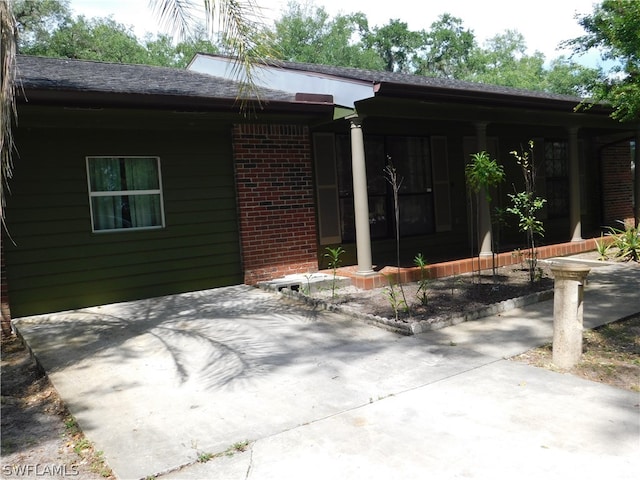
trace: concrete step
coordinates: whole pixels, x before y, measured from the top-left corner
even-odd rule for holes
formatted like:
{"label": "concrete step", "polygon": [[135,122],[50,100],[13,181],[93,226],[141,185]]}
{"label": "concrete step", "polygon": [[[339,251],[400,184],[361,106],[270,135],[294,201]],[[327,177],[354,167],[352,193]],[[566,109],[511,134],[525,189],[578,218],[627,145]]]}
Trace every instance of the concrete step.
{"label": "concrete step", "polygon": [[[309,273],[307,274],[293,274],[278,278],[258,283],[258,287],[266,290],[277,291],[287,289],[307,294],[327,289],[331,289],[334,281],[334,277],[332,274],[320,273]],[[345,287],[351,285],[351,279],[347,277],[337,276],[335,278],[335,288]]]}

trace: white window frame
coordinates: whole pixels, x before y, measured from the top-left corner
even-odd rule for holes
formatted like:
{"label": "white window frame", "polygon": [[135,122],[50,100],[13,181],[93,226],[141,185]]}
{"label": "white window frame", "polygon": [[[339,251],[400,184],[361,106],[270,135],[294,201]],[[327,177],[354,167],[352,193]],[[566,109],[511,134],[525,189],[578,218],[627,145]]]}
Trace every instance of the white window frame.
{"label": "white window frame", "polygon": [[[164,229],[166,225],[165,220],[164,204],[162,182],[161,164],[159,156],[148,155],[92,155],[86,157],[87,184],[89,196],[89,201],[91,224],[93,233],[116,233]],[[93,192],[91,188],[90,160],[99,158],[124,159],[140,158],[141,159],[155,159],[157,166],[158,182],[159,188],[148,190],[129,190]],[[148,226],[144,227],[122,227],[106,229],[96,229],[95,225],[92,199],[96,197],[133,196],[136,195],[159,195],[160,201],[160,211],[161,225]]]}

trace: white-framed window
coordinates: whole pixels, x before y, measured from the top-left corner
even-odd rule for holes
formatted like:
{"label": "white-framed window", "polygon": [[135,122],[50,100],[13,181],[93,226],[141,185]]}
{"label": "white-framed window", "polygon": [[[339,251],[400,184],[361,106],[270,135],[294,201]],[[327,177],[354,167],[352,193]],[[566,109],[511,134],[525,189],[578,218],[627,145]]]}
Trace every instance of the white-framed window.
{"label": "white-framed window", "polygon": [[158,229],[165,227],[160,164],[160,157],[126,156],[86,156],[88,186],[92,227],[93,232],[124,230]]}

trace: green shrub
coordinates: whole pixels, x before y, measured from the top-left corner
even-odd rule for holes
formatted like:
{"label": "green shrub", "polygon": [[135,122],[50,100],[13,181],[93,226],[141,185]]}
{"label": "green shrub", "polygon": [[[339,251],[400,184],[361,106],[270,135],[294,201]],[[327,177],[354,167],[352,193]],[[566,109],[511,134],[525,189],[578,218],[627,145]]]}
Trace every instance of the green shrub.
{"label": "green shrub", "polygon": [[640,231],[638,227],[628,226],[623,230],[610,227],[610,232],[614,238],[612,246],[618,249],[616,256],[627,260],[631,260],[636,262],[640,261]]}
{"label": "green shrub", "polygon": [[341,256],[346,252],[340,245],[334,248],[328,247],[325,248],[326,252],[323,257],[328,258],[328,266],[332,269],[333,273],[332,286],[332,298],[335,298],[335,294],[337,279],[337,269],[341,263]]}
{"label": "green shrub", "polygon": [[427,265],[426,260],[420,252],[414,259],[414,265],[420,268],[420,272],[421,274],[420,279],[418,282],[418,287],[416,295],[421,304],[425,306],[428,304],[428,284],[426,268]]}
{"label": "green shrub", "polygon": [[599,260],[604,261],[608,260],[608,258],[609,252],[611,247],[609,243],[604,240],[603,236],[602,235],[600,241],[595,240],[596,248],[596,249],[599,255]]}
{"label": "green shrub", "polygon": [[506,209],[509,213],[515,214],[518,218],[518,226],[520,231],[526,234],[527,246],[529,250],[529,271],[530,283],[534,283],[536,279],[537,265],[536,236],[544,237],[544,231],[543,222],[538,219],[538,213],[543,207],[546,200],[535,195],[536,175],[536,168],[533,154],[534,142],[530,140],[528,150],[522,149],[522,152],[514,151],[509,152],[515,157],[517,163],[521,168],[525,183],[525,190],[514,194],[509,194],[513,206]]}
{"label": "green shrub", "polygon": [[404,295],[399,293],[395,288],[391,275],[385,275],[389,284],[388,288],[384,289],[384,294],[389,302],[394,312],[396,322],[400,321],[399,320],[399,314],[401,310],[408,313],[409,309],[408,305],[405,299],[404,300]]}

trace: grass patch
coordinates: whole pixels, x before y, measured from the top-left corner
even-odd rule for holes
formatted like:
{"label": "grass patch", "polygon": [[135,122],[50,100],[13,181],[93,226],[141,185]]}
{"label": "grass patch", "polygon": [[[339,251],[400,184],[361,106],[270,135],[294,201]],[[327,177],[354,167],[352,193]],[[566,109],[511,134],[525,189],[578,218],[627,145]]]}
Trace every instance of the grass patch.
{"label": "grass patch", "polygon": [[208,452],[201,452],[198,454],[197,461],[200,463],[205,463],[215,458],[226,456],[232,456],[238,453],[245,452],[248,448],[251,443],[247,440],[241,442],[237,442],[232,445],[224,451],[216,454]]}
{"label": "grass patch", "polygon": [[[636,392],[640,392],[640,314],[592,329],[583,331],[583,352],[581,360],[576,366],[566,372],[594,381]],[[515,360],[556,371],[563,371],[552,364],[552,343],[543,346],[524,353],[514,358]]]}

